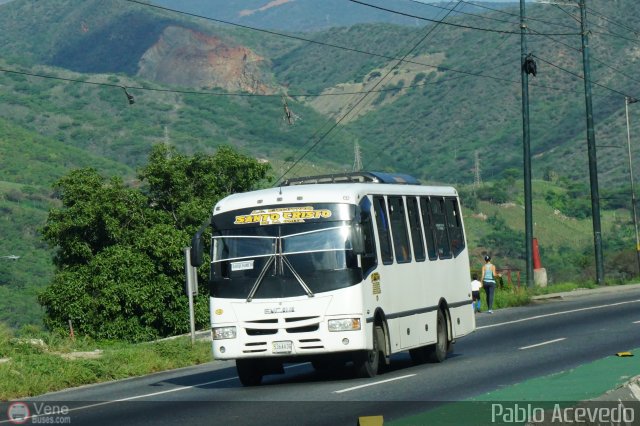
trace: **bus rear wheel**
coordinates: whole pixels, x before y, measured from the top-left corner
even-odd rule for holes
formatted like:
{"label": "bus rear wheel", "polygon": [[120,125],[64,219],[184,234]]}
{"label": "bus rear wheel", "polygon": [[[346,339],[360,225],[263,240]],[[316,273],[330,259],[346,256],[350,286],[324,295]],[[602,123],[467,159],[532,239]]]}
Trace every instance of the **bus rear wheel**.
{"label": "bus rear wheel", "polygon": [[383,330],[381,326],[377,326],[374,328],[373,339],[373,348],[370,350],[360,351],[355,354],[354,359],[354,367],[357,377],[366,378],[371,378],[376,376],[378,372],[380,360],[380,344],[385,344],[385,342],[378,342],[378,335],[384,336]]}
{"label": "bus rear wheel", "polygon": [[426,357],[429,362],[436,363],[440,363],[445,360],[448,350],[448,336],[446,319],[442,310],[438,310],[437,319],[437,328],[436,332],[437,336],[436,344],[426,347]]}
{"label": "bus rear wheel", "polygon": [[239,379],[243,386],[256,386],[260,384],[262,380],[263,374],[262,368],[260,364],[257,360],[247,359],[236,359],[236,366]]}

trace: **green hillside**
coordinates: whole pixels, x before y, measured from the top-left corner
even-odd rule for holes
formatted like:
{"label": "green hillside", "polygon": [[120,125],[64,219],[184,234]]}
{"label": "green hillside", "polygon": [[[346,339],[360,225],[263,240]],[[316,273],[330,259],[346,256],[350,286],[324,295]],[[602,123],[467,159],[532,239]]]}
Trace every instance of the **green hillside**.
{"label": "green hillside", "polygon": [[[118,175],[135,186],[135,170],[144,165],[153,144],[170,144],[183,153],[212,152],[223,143],[235,146],[239,151],[270,162],[276,178],[298,162],[286,177],[352,170],[356,140],[361,147],[364,169],[407,172],[429,183],[453,184],[461,189],[470,248],[475,265],[484,251],[493,253],[499,266],[524,270],[524,230],[521,171],[520,35],[432,25],[416,27],[387,24],[361,24],[298,36],[375,54],[370,55],[214,23],[123,1],[16,0],[0,5],[0,166],[0,255],[21,255],[19,260],[0,259],[0,320],[16,325],[38,321],[40,313],[34,294],[52,278],[51,251],[40,239],[39,230],[56,201],[50,185],[74,168],[93,167],[106,176]],[[582,73],[576,22],[557,8],[532,3],[527,7],[533,17],[529,47],[538,58],[538,76],[530,78],[531,121],[534,185],[534,228],[551,281],[593,279],[593,261],[583,88]],[[593,0],[591,6],[607,15],[590,14],[594,27],[591,39],[594,104],[607,280],[629,279],[634,273],[634,236],[629,211],[630,204],[623,94],[638,95],[634,71],[639,52],[632,17],[640,14],[640,4],[631,0],[621,0],[611,9],[606,2]],[[194,87],[169,87],[136,77],[139,60],[167,25],[178,25],[222,38],[232,46],[247,46],[265,58],[262,71],[275,85],[272,96],[228,96],[227,91]],[[464,26],[519,31],[517,16],[486,10],[486,19],[464,14],[446,20]],[[640,135],[639,105],[631,105],[631,135]],[[294,118],[290,124],[285,118],[282,93]],[[413,48],[405,64],[378,56],[401,57]],[[634,168],[640,169],[635,146],[632,153]],[[535,36],[534,31],[548,34],[569,33],[574,35]],[[479,187],[472,185],[477,175],[485,183]],[[123,86],[136,102],[129,105]]]}

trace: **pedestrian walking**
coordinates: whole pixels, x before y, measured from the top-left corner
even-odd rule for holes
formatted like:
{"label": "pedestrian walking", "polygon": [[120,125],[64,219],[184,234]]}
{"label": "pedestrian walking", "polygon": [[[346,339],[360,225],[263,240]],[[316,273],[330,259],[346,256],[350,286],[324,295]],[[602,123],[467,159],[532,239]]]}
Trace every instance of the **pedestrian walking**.
{"label": "pedestrian walking", "polygon": [[481,310],[481,305],[480,288],[482,287],[482,283],[478,279],[478,274],[474,273],[472,276],[471,286],[474,311],[479,313]]}
{"label": "pedestrian walking", "polygon": [[484,258],[485,264],[482,268],[482,286],[485,291],[487,299],[487,306],[488,308],[487,313],[492,314],[493,312],[493,307],[494,295],[496,284],[496,277],[501,275],[496,272],[495,264],[494,266],[491,262],[491,256],[485,254]]}

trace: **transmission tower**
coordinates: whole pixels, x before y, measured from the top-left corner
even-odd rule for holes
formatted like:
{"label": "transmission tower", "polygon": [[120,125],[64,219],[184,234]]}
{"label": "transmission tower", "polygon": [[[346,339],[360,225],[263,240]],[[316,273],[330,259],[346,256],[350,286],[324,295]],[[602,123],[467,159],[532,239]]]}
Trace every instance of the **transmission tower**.
{"label": "transmission tower", "polygon": [[475,153],[474,168],[474,187],[477,188],[481,185],[482,181],[481,182],[480,164],[478,151],[476,149]]}
{"label": "transmission tower", "polygon": [[361,153],[360,147],[358,143],[359,142],[355,142],[354,147],[354,158],[353,171],[361,171],[362,168]]}

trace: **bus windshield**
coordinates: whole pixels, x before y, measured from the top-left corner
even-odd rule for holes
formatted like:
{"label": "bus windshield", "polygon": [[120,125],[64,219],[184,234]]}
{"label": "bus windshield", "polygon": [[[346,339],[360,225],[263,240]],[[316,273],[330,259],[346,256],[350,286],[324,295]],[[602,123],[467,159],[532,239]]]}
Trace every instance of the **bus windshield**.
{"label": "bus windshield", "polygon": [[342,221],[291,223],[265,226],[239,227],[215,231],[213,237],[211,293],[213,297],[241,298],[245,299],[287,297],[320,293],[356,284],[363,279],[351,241],[351,221]]}
{"label": "bus windshield", "polygon": [[[214,251],[213,262],[217,262],[269,256],[277,254],[285,255],[324,252],[330,251],[339,252],[352,249],[350,238],[350,227],[346,225],[338,226],[305,231],[279,237],[235,235],[214,236]],[[329,265],[318,264],[319,269],[326,269]],[[281,248],[280,253],[275,250],[279,243]],[[287,231],[293,230],[289,227]]]}

